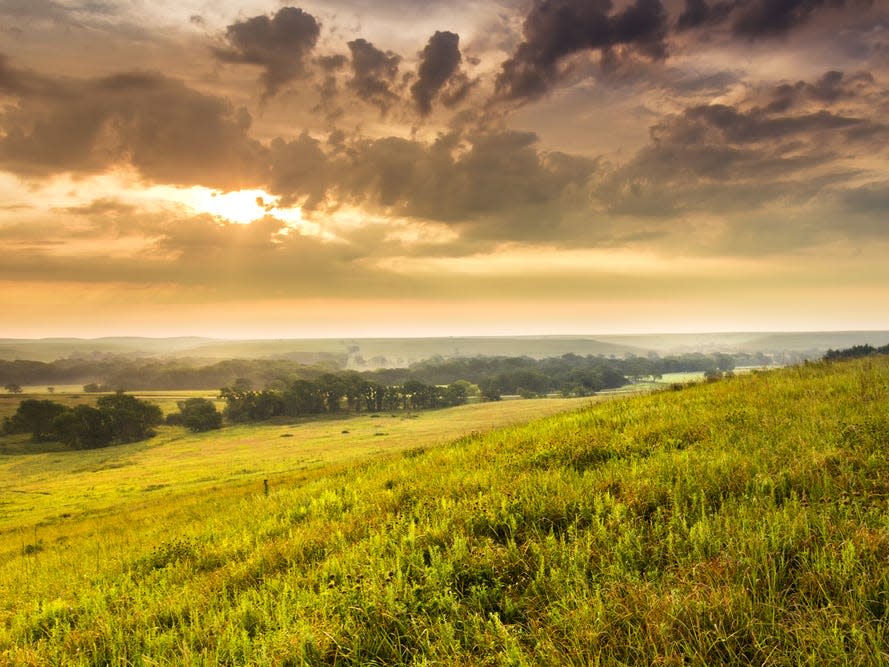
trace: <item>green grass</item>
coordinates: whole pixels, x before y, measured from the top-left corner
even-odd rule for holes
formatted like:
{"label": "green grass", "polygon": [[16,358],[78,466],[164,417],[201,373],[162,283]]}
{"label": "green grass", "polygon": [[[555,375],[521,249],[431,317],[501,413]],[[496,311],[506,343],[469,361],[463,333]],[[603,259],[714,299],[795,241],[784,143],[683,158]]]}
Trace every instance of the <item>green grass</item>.
{"label": "green grass", "polygon": [[223,480],[196,493],[122,502],[116,511],[7,529],[0,558],[0,664],[265,664],[764,665],[877,665],[889,662],[889,359],[830,364],[814,364],[615,401],[435,446],[435,439],[420,439],[399,455],[335,461],[326,467],[279,476],[267,496],[260,487]]}
{"label": "green grass", "polygon": [[[0,438],[0,533],[49,521],[115,508],[122,504],[145,501],[155,496],[199,493],[206,487],[231,484],[255,484],[267,477],[275,485],[281,477],[331,464],[339,464],[376,455],[388,454],[419,446],[434,446],[470,433],[523,421],[588,404],[591,399],[548,399],[477,404],[442,410],[407,413],[397,412],[305,420],[287,424],[238,425],[196,435],[180,427],[159,427],[157,437],[141,442],[87,451],[70,450],[54,443],[32,443],[28,435]],[[138,396],[161,404],[181,400],[185,392],[153,393]]]}

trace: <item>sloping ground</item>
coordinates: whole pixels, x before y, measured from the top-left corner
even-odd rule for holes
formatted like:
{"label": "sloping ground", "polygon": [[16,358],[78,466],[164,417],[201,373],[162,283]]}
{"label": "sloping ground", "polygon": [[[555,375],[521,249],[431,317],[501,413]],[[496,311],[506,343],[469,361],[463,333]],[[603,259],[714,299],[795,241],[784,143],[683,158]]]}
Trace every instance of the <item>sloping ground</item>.
{"label": "sloping ground", "polygon": [[[38,540],[45,525],[100,511],[118,512],[136,502],[153,501],[158,497],[206,493],[209,488],[252,483],[254,487],[268,478],[274,487],[314,469],[396,454],[406,449],[445,443],[472,432],[485,431],[563,412],[591,403],[591,398],[550,399],[488,402],[430,411],[348,415],[327,418],[299,419],[292,423],[259,423],[238,425],[201,433],[191,433],[182,427],[160,427],[158,436],[144,441],[92,450],[73,450],[55,443],[33,443],[28,435],[0,438],[0,564],[8,553],[21,551],[20,541],[9,542],[9,534],[38,526]],[[139,396],[175,411],[175,400],[157,394]],[[188,392],[181,392],[177,399],[187,398]]]}
{"label": "sloping ground", "polygon": [[22,540],[24,554],[2,565],[0,660],[13,664],[597,664],[882,664],[889,660],[889,515],[886,508],[889,489],[889,363],[883,358],[832,365],[816,364],[620,401],[434,448],[409,450],[399,459],[354,466],[262,494],[226,493],[128,511],[66,536],[63,548]]}

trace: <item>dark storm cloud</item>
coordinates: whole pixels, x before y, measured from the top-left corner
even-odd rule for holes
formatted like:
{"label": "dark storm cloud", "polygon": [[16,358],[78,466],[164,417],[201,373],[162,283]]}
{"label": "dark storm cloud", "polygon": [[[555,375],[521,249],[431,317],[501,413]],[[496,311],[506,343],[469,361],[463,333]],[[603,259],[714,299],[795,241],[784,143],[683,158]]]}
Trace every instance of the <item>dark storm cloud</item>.
{"label": "dark storm cloud", "polygon": [[[558,209],[572,193],[585,187],[598,165],[594,160],[539,150],[537,137],[529,133],[504,131],[486,134],[447,134],[431,143],[392,137],[374,140],[358,140],[326,152],[320,142],[305,136],[294,142],[277,142],[272,146],[273,162],[271,190],[291,201],[322,202],[325,198],[393,215],[452,223],[493,223],[506,238],[527,236],[534,225],[559,216]],[[505,219],[515,221],[510,229],[500,225]]]}
{"label": "dark storm cloud", "polygon": [[663,59],[667,52],[666,40],[668,27],[668,16],[660,0],[637,0],[622,11],[614,12],[612,0],[537,0],[523,23],[523,40],[514,53],[502,66],[496,82],[497,93],[509,99],[536,98],[544,94],[559,79],[559,62],[575,53],[598,49],[604,53],[616,47],[625,47],[653,59]]}
{"label": "dark storm cloud", "polygon": [[0,114],[0,125],[4,133],[0,140],[0,167],[27,176],[43,176],[65,172],[96,173],[118,165],[132,165],[147,178],[158,182],[182,184],[198,184],[226,188],[257,182],[261,171],[262,147],[249,137],[251,118],[244,109],[235,109],[224,99],[202,94],[188,88],[182,82],[153,73],[128,73],[95,79],[55,79],[9,68],[0,61],[0,87],[19,99],[17,106],[7,106]]}
{"label": "dark storm cloud", "polygon": [[462,58],[459,47],[459,35],[446,31],[436,31],[430,38],[420,55],[420,62],[418,68],[418,78],[411,88],[411,95],[421,115],[428,115],[432,109],[432,103],[446,85],[454,77],[459,75],[460,66]]}
{"label": "dark storm cloud", "polygon": [[[868,120],[835,114],[825,111],[792,116],[768,116],[756,110],[745,112],[731,106],[720,104],[696,106],[685,111],[679,119],[666,121],[657,126],[652,133],[657,143],[684,143],[689,144],[706,142],[720,145],[745,144],[760,142],[783,142],[800,135],[811,137],[817,134],[842,131],[861,130],[872,125]],[[847,131],[842,138],[849,139]]]}
{"label": "dark storm cloud", "polygon": [[679,30],[691,29],[707,25],[713,25],[723,22],[739,3],[733,0],[708,3],[708,0],[686,0],[685,8],[679,17],[677,26]]}
{"label": "dark storm cloud", "polygon": [[286,206],[299,205],[308,211],[314,210],[324,202],[334,176],[330,172],[330,161],[321,143],[304,132],[300,137],[291,141],[276,139],[271,146],[270,157],[270,191],[284,195],[281,203]]}
{"label": "dark storm cloud", "polygon": [[[602,183],[597,195],[615,212],[627,215],[646,215],[666,218],[690,211],[707,211],[713,213],[740,213],[779,202],[785,205],[800,205],[824,192],[842,191],[863,175],[861,169],[843,162],[844,158],[852,159],[889,140],[889,127],[878,118],[834,113],[824,110],[783,114],[759,108],[745,109],[721,104],[695,106],[659,122],[651,130],[652,142]],[[838,77],[830,74],[813,84],[802,84],[821,94],[835,90],[826,81],[837,83]]]}
{"label": "dark storm cloud", "polygon": [[260,15],[229,25],[226,30],[226,38],[232,48],[215,50],[217,57],[224,62],[255,65],[263,68],[262,78],[266,97],[274,96],[282,85],[304,76],[307,57],[314,48],[320,35],[320,25],[313,16],[298,8],[284,7],[272,17]]}
{"label": "dark storm cloud", "polygon": [[680,14],[677,24],[679,31],[721,24],[730,20],[732,32],[737,36],[751,39],[783,35],[808,22],[816,15],[826,10],[850,8],[856,9],[868,7],[874,3],[870,0],[686,0],[684,9]]}
{"label": "dark storm cloud", "polygon": [[389,51],[384,52],[365,39],[360,38],[347,43],[351,56],[352,76],[348,83],[349,87],[361,99],[378,107],[384,114],[400,97],[394,88],[401,57]]}
{"label": "dark storm cloud", "polygon": [[850,75],[834,70],[826,73],[813,83],[802,81],[792,84],[781,84],[772,91],[771,99],[766,108],[770,112],[785,112],[792,108],[808,103],[813,103],[823,105],[830,105],[844,99],[853,99],[870,90],[875,85],[875,80],[872,74],[868,72],[858,72]]}
{"label": "dark storm cloud", "polygon": [[315,61],[320,70],[321,77],[316,87],[319,97],[319,102],[311,111],[322,114],[331,126],[344,114],[344,109],[338,100],[340,90],[338,80],[338,73],[350,62],[347,57],[341,54],[320,56]]}
{"label": "dark storm cloud", "polygon": [[[854,0],[746,0],[738,3],[737,15],[732,26],[733,32],[740,36],[753,38],[785,34],[794,28],[807,22],[817,13],[827,8],[841,8],[855,4]],[[869,5],[869,2],[858,2],[859,5]]]}

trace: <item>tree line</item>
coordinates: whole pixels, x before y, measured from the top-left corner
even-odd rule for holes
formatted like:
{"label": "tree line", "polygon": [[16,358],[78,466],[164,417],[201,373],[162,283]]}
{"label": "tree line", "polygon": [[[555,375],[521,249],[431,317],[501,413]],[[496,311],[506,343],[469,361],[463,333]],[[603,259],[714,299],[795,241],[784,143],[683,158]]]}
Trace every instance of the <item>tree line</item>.
{"label": "tree line", "polygon": [[282,416],[295,417],[308,415],[406,410],[422,410],[456,406],[466,403],[469,394],[473,389],[472,384],[461,380],[445,386],[427,385],[412,379],[397,385],[385,385],[364,379],[358,372],[338,374],[327,373],[314,380],[299,379],[282,389],[253,390],[249,382],[242,379],[220,390],[220,397],[226,401],[225,418],[231,422],[262,421]]}
{"label": "tree line", "polygon": [[[479,357],[433,358],[402,368],[365,371],[358,374],[367,381],[385,385],[398,385],[412,380],[429,385],[447,385],[462,379],[477,384],[494,379],[501,384],[503,393],[518,393],[519,388],[538,393],[561,391],[596,391],[610,387],[621,377],[657,376],[667,373],[715,370],[726,371],[737,365],[768,365],[772,360],[764,354],[713,354],[691,353],[661,357],[657,355],[614,357],[569,354],[541,359],[526,357]],[[64,359],[48,362],[20,360],[8,361],[0,360],[0,386],[81,384],[87,391],[213,389],[230,385],[238,378],[248,378],[253,385],[283,391],[297,380],[318,381],[324,374],[343,374],[342,360],[319,365],[307,365],[284,359],[237,359],[205,364],[195,360],[167,360],[112,357],[99,359]]]}
{"label": "tree line", "polygon": [[858,358],[881,354],[889,354],[889,344],[879,347],[874,347],[869,344],[856,345],[849,348],[838,350],[829,349],[822,359],[830,361],[836,360]]}

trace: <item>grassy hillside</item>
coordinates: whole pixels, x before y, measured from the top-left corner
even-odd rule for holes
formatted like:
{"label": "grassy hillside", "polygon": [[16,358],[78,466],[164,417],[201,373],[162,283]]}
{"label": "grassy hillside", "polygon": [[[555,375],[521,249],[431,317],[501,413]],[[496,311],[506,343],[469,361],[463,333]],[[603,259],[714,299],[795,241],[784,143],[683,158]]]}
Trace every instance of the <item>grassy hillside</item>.
{"label": "grassy hillside", "polygon": [[610,664],[884,664],[889,658],[889,460],[889,360],[882,358],[835,364],[815,364],[592,406],[587,409],[434,447],[415,446],[401,455],[278,479],[267,496],[258,487],[224,484],[190,495],[122,504],[118,512],[75,521],[64,519],[4,534],[0,564],[0,663],[16,664]]}
{"label": "grassy hillside", "polygon": [[[412,413],[366,414],[327,418],[312,417],[292,423],[235,425],[218,431],[194,434],[181,427],[160,427],[158,436],[145,441],[85,451],[71,450],[56,443],[33,443],[28,435],[0,438],[0,539],[10,531],[31,529],[34,524],[119,508],[133,502],[144,502],[160,496],[200,493],[212,485],[255,484],[268,477],[274,485],[282,478],[326,465],[399,452],[422,444],[426,446],[440,444],[472,432],[512,424],[586,405],[593,399],[515,400]],[[159,392],[138,395],[162,406],[166,411],[175,410],[175,398],[182,399],[187,393],[166,394]],[[94,401],[94,395],[80,395],[69,401]],[[0,558],[4,550],[0,541]]]}

